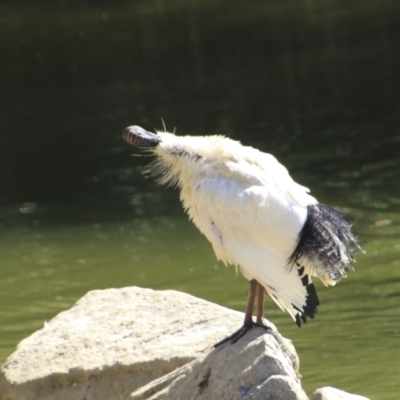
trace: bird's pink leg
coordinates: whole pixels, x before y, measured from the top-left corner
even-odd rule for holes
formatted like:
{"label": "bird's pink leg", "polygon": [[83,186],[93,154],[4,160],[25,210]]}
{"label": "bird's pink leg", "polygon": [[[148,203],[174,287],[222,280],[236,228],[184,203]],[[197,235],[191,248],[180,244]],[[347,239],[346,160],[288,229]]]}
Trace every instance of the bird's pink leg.
{"label": "bird's pink leg", "polygon": [[256,322],[254,324],[253,322],[253,327],[261,327],[267,330],[271,328],[266,325],[265,325],[263,321],[264,313],[265,288],[261,285],[261,284],[257,282],[258,291],[257,306]]}
{"label": "bird's pink leg", "polygon": [[[250,283],[250,286],[245,314],[244,325],[237,331],[231,335],[214,345],[215,348],[229,341],[234,344],[250,330],[254,327],[261,327],[267,330],[271,329],[262,323],[262,319],[264,311],[264,294],[265,290],[263,286],[253,279]],[[254,322],[252,317],[257,288],[258,288],[257,322]]]}
{"label": "bird's pink leg", "polygon": [[250,285],[248,297],[245,314],[245,318],[244,323],[253,323],[252,315],[253,315],[254,304],[255,300],[258,283],[258,282],[254,279],[250,281]]}
{"label": "bird's pink leg", "polygon": [[263,324],[264,310],[265,288],[262,285],[257,282],[258,288],[258,299],[257,306],[256,323],[259,324]]}

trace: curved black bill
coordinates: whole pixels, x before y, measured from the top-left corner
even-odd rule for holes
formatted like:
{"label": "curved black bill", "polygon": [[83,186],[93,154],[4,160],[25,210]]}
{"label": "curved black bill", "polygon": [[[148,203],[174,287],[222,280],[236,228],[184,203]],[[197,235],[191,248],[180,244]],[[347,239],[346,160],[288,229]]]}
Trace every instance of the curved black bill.
{"label": "curved black bill", "polygon": [[124,129],[123,134],[123,138],[125,141],[133,146],[140,147],[155,147],[159,144],[160,140],[159,136],[153,133],[149,132],[138,126],[134,125],[135,126],[129,126]]}

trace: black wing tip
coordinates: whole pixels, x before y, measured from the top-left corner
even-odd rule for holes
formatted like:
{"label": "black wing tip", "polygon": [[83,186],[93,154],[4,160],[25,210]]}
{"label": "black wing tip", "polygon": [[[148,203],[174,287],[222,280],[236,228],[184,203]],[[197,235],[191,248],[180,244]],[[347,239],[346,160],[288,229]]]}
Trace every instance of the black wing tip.
{"label": "black wing tip", "polygon": [[304,313],[300,312],[298,312],[295,316],[295,321],[298,327],[301,328],[302,322],[307,323],[307,317]]}
{"label": "black wing tip", "polygon": [[306,286],[307,294],[305,301],[305,305],[301,309],[292,304],[293,308],[299,312],[295,316],[295,321],[298,327],[301,327],[302,322],[307,323],[307,318],[315,319],[314,318],[318,311],[318,307],[320,304],[319,298],[318,298],[315,287],[313,283],[310,283]]}
{"label": "black wing tip", "polygon": [[303,307],[304,312],[309,318],[313,319],[315,315],[318,311],[318,307],[320,304],[320,302],[316,292],[315,286],[312,282],[306,286],[307,292],[306,303]]}

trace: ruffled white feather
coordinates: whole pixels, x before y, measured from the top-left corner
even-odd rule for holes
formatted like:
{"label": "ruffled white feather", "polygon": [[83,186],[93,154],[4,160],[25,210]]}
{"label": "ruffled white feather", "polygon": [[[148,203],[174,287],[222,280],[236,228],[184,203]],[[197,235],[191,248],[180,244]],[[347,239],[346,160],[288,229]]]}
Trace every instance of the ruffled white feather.
{"label": "ruffled white feather", "polygon": [[288,260],[297,245],[299,234],[307,218],[307,206],[318,202],[308,194],[308,189],[294,182],[287,170],[273,156],[221,136],[197,137],[188,136],[180,137],[164,132],[158,132],[162,142],[153,150],[158,157],[150,169],[159,176],[160,182],[179,186],[181,190],[181,201],[190,218],[211,243],[218,258],[227,264],[232,264],[239,268],[247,279],[255,279],[263,285],[268,293],[281,308],[289,312],[292,317],[305,305],[307,293],[295,268],[289,268]]}

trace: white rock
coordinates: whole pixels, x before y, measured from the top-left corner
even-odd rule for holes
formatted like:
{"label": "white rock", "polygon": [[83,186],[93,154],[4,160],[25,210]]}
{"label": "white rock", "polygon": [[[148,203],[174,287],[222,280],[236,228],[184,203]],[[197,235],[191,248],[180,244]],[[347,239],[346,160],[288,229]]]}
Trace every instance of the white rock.
{"label": "white rock", "polygon": [[[291,342],[281,337],[272,324],[273,331],[267,332],[260,328],[254,329],[234,345],[226,344],[214,350],[212,345],[240,327],[243,322],[243,314],[230,310],[183,293],[172,291],[157,291],[132,287],[128,288],[91,291],[74,305],[70,310],[60,313],[40,330],[21,342],[16,350],[1,368],[0,379],[0,400],[124,400],[128,399],[165,400],[204,400],[225,399],[258,400],[270,398],[277,400],[304,400],[308,398],[300,387],[298,369],[298,357]],[[362,396],[348,395],[345,399],[366,400]],[[346,393],[330,388],[322,388],[330,393]],[[313,397],[313,400],[330,400],[334,397]]]}
{"label": "white rock", "polygon": [[157,291],[134,287],[130,288],[90,291],[69,310],[59,314],[43,328],[21,342],[16,350],[2,367],[0,377],[0,399],[5,400],[56,400],[102,399],[113,400],[126,399],[132,391],[145,384],[172,371],[203,354],[216,342],[241,326],[243,322],[243,314],[176,291]]}
{"label": "white rock", "polygon": [[233,345],[229,343],[211,351],[206,355],[201,357],[166,376],[139,389],[131,395],[130,400],[210,400],[214,399],[223,400],[264,400],[270,398],[276,400],[309,400],[301,387],[297,370],[297,357],[290,342],[283,338],[276,332],[269,333],[259,328],[253,330]]}
{"label": "white rock", "polygon": [[363,396],[348,393],[344,391],[331,387],[324,387],[319,389],[318,389],[314,392],[312,397],[311,400],[369,400],[369,399]]}

